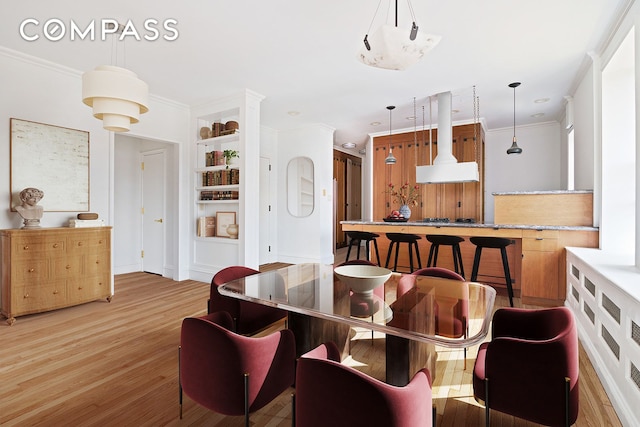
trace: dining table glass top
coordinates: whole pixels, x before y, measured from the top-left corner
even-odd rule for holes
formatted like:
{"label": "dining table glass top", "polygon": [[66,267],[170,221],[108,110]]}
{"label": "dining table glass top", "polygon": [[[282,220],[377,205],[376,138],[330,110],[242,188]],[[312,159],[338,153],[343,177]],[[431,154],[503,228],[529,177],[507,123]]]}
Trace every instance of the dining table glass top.
{"label": "dining table glass top", "polygon": [[226,296],[279,308],[287,311],[364,328],[413,340],[421,341],[452,348],[463,348],[482,342],[488,334],[496,293],[492,287],[479,283],[425,276],[417,276],[395,273],[379,288],[371,292],[355,293],[333,273],[334,266],[329,264],[305,263],[293,265],[231,281],[219,287],[219,292]]}

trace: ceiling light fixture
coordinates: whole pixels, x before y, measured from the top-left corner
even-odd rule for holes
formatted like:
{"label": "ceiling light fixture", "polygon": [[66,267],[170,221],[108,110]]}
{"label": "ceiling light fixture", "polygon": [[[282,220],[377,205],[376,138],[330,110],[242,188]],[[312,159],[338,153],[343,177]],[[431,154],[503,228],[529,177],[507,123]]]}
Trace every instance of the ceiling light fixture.
{"label": "ceiling light fixture", "polygon": [[[148,112],[148,85],[137,77],[135,73],[124,68],[113,65],[101,65],[90,71],[84,73],[82,77],[82,97],[83,103],[93,108],[93,116],[103,121],[103,128],[110,131],[119,132],[129,131],[131,123],[138,123],[140,114]],[[122,34],[123,27],[121,24],[115,34]]]}
{"label": "ceiling light fixture", "polygon": [[[386,23],[379,27],[369,40],[369,33],[381,4],[382,0],[380,0],[368,31],[363,40],[364,46],[358,56],[362,63],[374,67],[396,70],[403,70],[416,63],[431,49],[439,43],[441,37],[424,33],[418,33],[418,27],[411,3],[407,1],[412,21],[411,27],[405,30],[398,28],[398,0],[395,0],[395,17],[394,26]],[[393,1],[389,0],[389,9]]]}
{"label": "ceiling light fixture", "polygon": [[344,148],[351,149],[356,147],[356,144],[353,142],[345,142],[347,143],[343,143],[342,146]]}
{"label": "ceiling light fixture", "polygon": [[392,139],[392,110],[395,109],[395,106],[389,106],[385,107],[389,110],[389,138],[390,148],[388,156],[385,159],[385,164],[389,164],[391,165],[396,164],[397,160],[394,156],[392,152],[391,137]]}
{"label": "ceiling light fixture", "polygon": [[515,131],[516,122],[515,121],[515,89],[522,84],[519,82],[514,82],[508,85],[509,87],[513,88],[514,106],[513,112],[514,111],[513,118],[514,116],[513,123],[513,139],[512,146],[507,150],[507,154],[521,154],[522,152],[522,148],[518,147],[517,142]]}

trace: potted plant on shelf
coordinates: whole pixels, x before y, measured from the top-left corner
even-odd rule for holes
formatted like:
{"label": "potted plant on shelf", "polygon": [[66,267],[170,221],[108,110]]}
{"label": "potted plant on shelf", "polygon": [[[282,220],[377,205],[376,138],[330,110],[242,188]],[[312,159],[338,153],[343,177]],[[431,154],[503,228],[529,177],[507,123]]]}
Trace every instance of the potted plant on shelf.
{"label": "potted plant on shelf", "polygon": [[229,169],[229,165],[231,164],[231,160],[234,158],[238,158],[239,154],[237,150],[223,150],[223,155],[225,159],[226,169]]}

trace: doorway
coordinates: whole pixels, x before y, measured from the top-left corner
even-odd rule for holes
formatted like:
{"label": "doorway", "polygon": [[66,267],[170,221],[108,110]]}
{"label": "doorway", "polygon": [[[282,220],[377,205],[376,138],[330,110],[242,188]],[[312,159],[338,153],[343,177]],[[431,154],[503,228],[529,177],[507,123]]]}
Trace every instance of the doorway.
{"label": "doorway", "polygon": [[142,177],[142,271],[162,275],[164,270],[165,236],[165,223],[166,177],[166,151],[162,149],[141,153]]}
{"label": "doorway", "polygon": [[335,233],[335,249],[343,247],[347,245],[347,240],[345,234],[342,230],[340,222],[346,220],[356,220],[362,218],[362,159],[358,157],[334,149],[333,164],[333,173],[335,184],[335,221],[334,225]]}

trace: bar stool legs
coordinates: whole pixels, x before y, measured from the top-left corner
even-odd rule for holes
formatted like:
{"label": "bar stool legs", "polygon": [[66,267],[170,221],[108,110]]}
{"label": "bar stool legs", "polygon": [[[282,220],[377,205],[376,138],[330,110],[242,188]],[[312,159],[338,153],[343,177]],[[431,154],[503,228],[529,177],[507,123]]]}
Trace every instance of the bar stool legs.
{"label": "bar stool legs", "polygon": [[361,242],[365,240],[366,258],[368,260],[370,260],[370,241],[373,241],[373,243],[377,261],[377,265],[380,266],[381,265],[378,247],[376,238],[380,236],[374,233],[350,231],[351,232],[345,232],[350,239],[345,262],[349,260],[352,247],[355,243],[357,246],[357,259],[360,259],[360,250]]}
{"label": "bar stool legs", "polygon": [[472,272],[471,281],[476,281],[478,273],[480,260],[483,247],[484,248],[493,248],[500,249],[504,273],[510,306],[513,307],[513,295],[512,280],[510,275],[506,247],[514,242],[510,239],[494,237],[471,237],[470,240],[476,247]]}
{"label": "bar stool legs", "polygon": [[392,252],[395,244],[395,252],[394,265],[392,271],[396,272],[397,268],[400,243],[407,243],[408,245],[410,269],[411,272],[415,271],[413,259],[413,251],[415,248],[416,257],[418,266],[418,270],[422,268],[418,242],[422,237],[413,234],[397,233],[385,233],[390,242],[385,265],[385,268],[389,268],[389,264]]}
{"label": "bar stool legs", "polygon": [[459,243],[464,241],[464,239],[458,236],[438,235],[426,235],[427,240],[431,243],[427,264],[427,267],[437,266],[437,260],[440,245],[448,246],[452,246],[452,251],[454,267],[455,272],[465,277],[464,269],[460,247]]}

